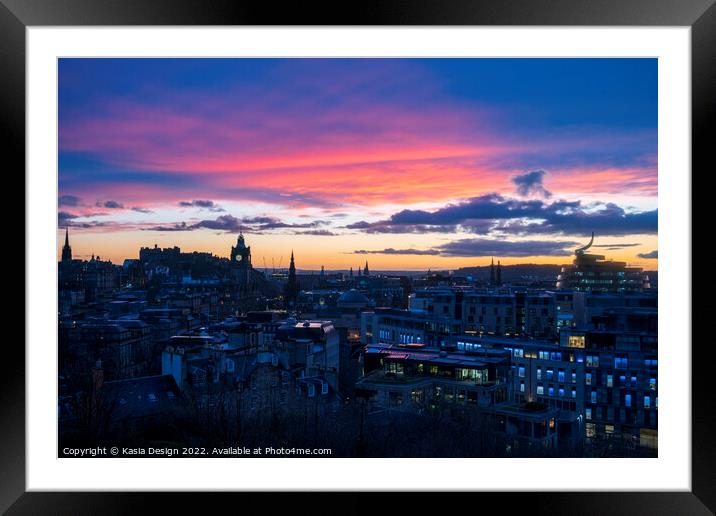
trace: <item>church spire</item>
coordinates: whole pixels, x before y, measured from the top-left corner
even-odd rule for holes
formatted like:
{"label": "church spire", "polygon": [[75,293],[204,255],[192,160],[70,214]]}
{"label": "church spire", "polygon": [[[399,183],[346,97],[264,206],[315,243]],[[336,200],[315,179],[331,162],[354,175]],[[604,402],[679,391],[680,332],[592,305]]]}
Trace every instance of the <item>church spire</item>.
{"label": "church spire", "polygon": [[293,249],[291,254],[288,277],[284,292],[287,308],[291,308],[294,307],[300,289],[296,274],[296,270]]}
{"label": "church spire", "polygon": [[365,276],[369,276],[369,274],[368,261],[366,260],[364,269],[363,274]]}
{"label": "church spire", "polygon": [[69,244],[68,226],[66,228],[65,242],[62,251],[62,260],[63,262],[67,262],[72,260],[72,255],[71,248]]}
{"label": "church spire", "polygon": [[490,286],[494,286],[496,282],[496,273],[495,269],[494,258],[492,258],[490,268]]}

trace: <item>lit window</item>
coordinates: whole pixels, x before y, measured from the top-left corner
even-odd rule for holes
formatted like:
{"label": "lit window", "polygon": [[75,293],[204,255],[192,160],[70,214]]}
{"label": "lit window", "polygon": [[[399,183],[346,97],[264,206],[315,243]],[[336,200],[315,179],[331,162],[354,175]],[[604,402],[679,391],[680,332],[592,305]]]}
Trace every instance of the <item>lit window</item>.
{"label": "lit window", "polygon": [[591,391],[590,400],[592,404],[596,404],[597,402],[597,391]]}
{"label": "lit window", "polygon": [[649,409],[651,405],[651,400],[650,396],[644,396],[644,407],[645,409]]}
{"label": "lit window", "polygon": [[542,371],[541,367],[537,367],[536,376],[538,380],[541,380],[542,378]]}
{"label": "lit window", "polygon": [[571,389],[571,396],[572,398],[576,398],[577,393],[576,389]]}
{"label": "lit window", "polygon": [[525,376],[525,367],[521,366],[519,367],[518,368],[518,375],[520,378],[524,378]]}
{"label": "lit window", "polygon": [[544,388],[542,384],[538,384],[537,387],[537,394],[539,395],[543,395],[544,393]]}
{"label": "lit window", "polygon": [[565,393],[565,392],[564,388],[559,388],[558,391],[558,393],[560,397],[564,397]]}
{"label": "lit window", "polygon": [[607,387],[613,387],[613,376],[611,375],[607,375]]}
{"label": "lit window", "polygon": [[592,409],[590,408],[586,408],[585,411],[585,416],[586,420],[591,420],[592,418]]}
{"label": "lit window", "polygon": [[548,395],[550,396],[554,396],[554,388],[550,386],[548,389]]}
{"label": "lit window", "polygon": [[584,348],[585,346],[585,336],[583,335],[578,336],[572,335],[570,335],[568,341],[568,347],[575,348]]}
{"label": "lit window", "polygon": [[520,392],[525,392],[525,385],[524,381],[521,381],[520,384]]}
{"label": "lit window", "polygon": [[655,390],[656,388],[656,379],[654,378],[650,378],[649,384],[649,388],[652,390]]}
{"label": "lit window", "polygon": [[586,385],[591,385],[592,383],[592,373],[586,373],[585,377],[585,381]]}
{"label": "lit window", "polygon": [[625,394],[625,406],[627,407],[631,407],[631,403],[632,399],[631,394]]}

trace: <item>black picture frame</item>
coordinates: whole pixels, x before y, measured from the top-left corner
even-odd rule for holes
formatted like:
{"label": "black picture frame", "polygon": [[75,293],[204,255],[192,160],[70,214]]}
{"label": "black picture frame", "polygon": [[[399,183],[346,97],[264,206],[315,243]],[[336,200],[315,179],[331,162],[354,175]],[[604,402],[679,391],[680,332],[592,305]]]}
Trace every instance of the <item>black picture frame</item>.
{"label": "black picture frame", "polygon": [[[716,0],[466,0],[435,2],[420,0],[321,5],[298,3],[276,6],[268,2],[179,0],[0,0],[0,110],[6,163],[11,162],[17,170],[25,169],[25,29],[30,26],[135,25],[518,25],[691,26],[692,57],[692,170],[714,170],[713,143],[708,130],[716,112]],[[687,349],[691,343],[692,361],[692,488],[691,492],[480,493],[480,505],[496,503],[513,512],[521,509],[552,514],[716,514],[716,459],[714,401],[710,372],[713,354],[708,340],[700,342],[685,329],[683,343],[668,343]],[[18,340],[5,343],[0,396],[0,510],[9,514],[121,514],[148,508],[146,493],[25,493],[25,353]],[[241,511],[266,510],[266,494],[212,494],[211,503],[183,493],[151,494],[166,512],[177,508],[184,512],[215,506],[217,497],[239,508],[232,497],[241,496]],[[303,507],[338,512],[335,502],[344,507],[340,512],[367,512],[378,506],[369,495],[353,493],[340,502],[306,501],[304,495],[287,495]],[[692,300],[692,322],[706,317],[709,303],[697,304]],[[426,496],[413,494],[406,504],[423,504]],[[452,504],[471,503],[455,500]]]}

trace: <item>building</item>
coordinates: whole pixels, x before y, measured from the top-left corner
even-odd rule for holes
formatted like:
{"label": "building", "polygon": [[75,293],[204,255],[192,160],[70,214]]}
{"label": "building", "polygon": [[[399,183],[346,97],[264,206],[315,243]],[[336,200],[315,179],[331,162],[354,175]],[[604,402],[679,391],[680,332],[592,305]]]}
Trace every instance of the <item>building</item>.
{"label": "building", "polygon": [[477,354],[451,353],[419,345],[374,344],[366,347],[364,358],[364,375],[356,384],[356,391],[368,399],[373,406],[410,411],[421,411],[429,407],[434,407],[441,403],[480,407],[488,407],[507,400],[509,372],[509,353],[499,350],[483,350]]}
{"label": "building", "polygon": [[592,329],[565,331],[561,336],[560,346],[574,348],[579,360],[583,360],[585,369],[584,394],[585,436],[589,439],[621,438],[634,445],[651,448],[657,448],[658,437],[658,318],[656,309],[621,309],[608,310],[592,320]]}
{"label": "building", "polygon": [[361,313],[361,342],[365,344],[380,343],[409,344],[421,344],[431,347],[439,348],[444,346],[450,336],[462,334],[462,321],[453,317],[450,313],[444,315],[415,310],[406,310],[391,308],[376,308],[371,311],[365,311]]}
{"label": "building", "polygon": [[562,267],[557,280],[557,288],[595,292],[610,292],[639,291],[650,288],[648,276],[643,273],[641,268],[633,267],[628,267],[626,263],[608,260],[602,255],[585,253],[592,246],[594,239],[593,232],[589,243],[575,250],[575,258],[572,265]]}

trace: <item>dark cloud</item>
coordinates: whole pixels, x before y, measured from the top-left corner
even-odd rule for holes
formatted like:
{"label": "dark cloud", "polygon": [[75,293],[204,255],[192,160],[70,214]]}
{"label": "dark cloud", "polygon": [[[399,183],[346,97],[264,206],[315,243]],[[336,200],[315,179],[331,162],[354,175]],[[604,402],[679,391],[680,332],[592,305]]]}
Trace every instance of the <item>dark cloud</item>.
{"label": "dark cloud", "polygon": [[189,231],[193,229],[193,227],[189,226],[184,222],[181,222],[176,224],[167,226],[163,225],[156,226],[148,228],[143,228],[146,230],[165,232],[184,231]]}
{"label": "dark cloud", "polygon": [[96,206],[111,209],[122,209],[124,208],[123,204],[113,200],[109,200],[105,201],[97,201]]}
{"label": "dark cloud", "polygon": [[212,200],[195,200],[190,201],[181,201],[177,204],[182,207],[195,207],[205,209],[216,212],[221,212],[226,211],[218,205]]}
{"label": "dark cloud", "polygon": [[447,243],[437,248],[441,255],[451,256],[472,257],[492,256],[513,257],[544,256],[566,256],[572,254],[573,248],[578,246],[579,242],[567,241],[514,241],[474,238],[472,239],[463,239]]}
{"label": "dark cloud", "polygon": [[140,207],[132,207],[131,210],[136,212],[148,214],[149,213],[153,213],[153,211],[149,209]]}
{"label": "dark cloud", "polygon": [[80,205],[81,200],[79,197],[72,195],[63,195],[58,198],[58,206],[62,206],[75,207]]}
{"label": "dark cloud", "polygon": [[642,245],[639,243],[615,243],[611,244],[606,244],[594,245],[591,247],[600,248],[607,248],[612,250],[622,248],[634,247],[635,246]]}
{"label": "dark cloud", "polygon": [[553,194],[544,188],[543,181],[547,171],[541,170],[534,170],[521,175],[516,175],[511,178],[516,187],[516,193],[521,196],[526,197],[533,195],[537,195],[548,199]]}
{"label": "dark cloud", "polygon": [[183,222],[168,226],[164,225],[150,227],[144,229],[156,231],[190,231],[203,228],[224,232],[245,232],[258,233],[264,231],[279,229],[314,229],[327,222],[319,220],[306,223],[296,224],[286,223],[271,217],[252,217],[240,219],[229,214],[219,216],[213,220],[204,220],[191,224]]}
{"label": "dark cloud", "polygon": [[424,250],[412,249],[401,249],[387,248],[382,250],[355,250],[352,254],[376,254],[399,255],[439,255],[441,251],[433,249]]}
{"label": "dark cloud", "polygon": [[325,236],[336,236],[336,233],[332,232],[328,230],[319,229],[317,230],[313,230],[298,232],[295,234],[302,235]]}
{"label": "dark cloud", "polygon": [[653,251],[646,253],[640,253],[637,255],[639,258],[648,259],[658,259],[658,250],[653,250]]}
{"label": "dark cloud", "polygon": [[76,218],[77,218],[77,216],[70,213],[64,211],[60,211],[59,213],[58,211],[58,221],[60,225],[62,225],[67,222],[71,221]]}
{"label": "dark cloud", "polygon": [[241,220],[229,214],[219,216],[214,220],[203,220],[191,226],[191,229],[205,228],[214,230],[218,230],[226,232],[239,232],[247,229]]}
{"label": "dark cloud", "polygon": [[620,236],[630,234],[652,234],[657,232],[658,210],[643,212],[628,212],[614,203],[585,206],[579,201],[569,201],[561,200],[550,202],[535,199],[523,200],[504,197],[494,193],[473,198],[461,203],[448,205],[435,211],[415,210],[403,210],[393,215],[389,219],[373,222],[361,221],[345,226],[349,229],[359,229],[369,233],[453,232],[460,230],[479,234],[504,233],[521,235],[532,234],[551,234],[588,235],[593,231],[599,235]]}
{"label": "dark cloud", "polygon": [[[116,224],[112,222],[101,222],[97,221],[83,222],[78,222],[76,219],[83,216],[72,214],[68,212],[60,211],[58,214],[58,225],[61,227],[68,227],[89,229],[93,228],[115,226],[116,228]],[[84,215],[88,217],[92,215]]]}

